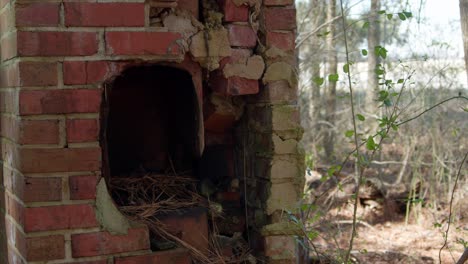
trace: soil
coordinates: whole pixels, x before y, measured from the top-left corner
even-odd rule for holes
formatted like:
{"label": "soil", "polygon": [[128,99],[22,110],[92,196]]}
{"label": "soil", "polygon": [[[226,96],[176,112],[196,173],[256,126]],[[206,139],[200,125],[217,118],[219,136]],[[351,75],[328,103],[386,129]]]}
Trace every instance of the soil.
{"label": "soil", "polygon": [[[359,206],[358,217],[360,221],[357,226],[357,235],[354,241],[353,256],[356,263],[424,264],[429,263],[439,263],[439,251],[444,243],[444,232],[447,228],[447,217],[449,212],[448,208],[441,210],[435,210],[423,207],[415,208],[411,213],[407,224],[403,214],[388,221],[380,221],[376,224],[369,224],[366,220],[366,208]],[[348,247],[352,218],[352,204],[348,203],[338,208],[330,210],[326,217],[329,223],[334,223],[334,225],[320,230],[321,235],[314,241],[315,246],[328,252],[329,255],[336,255],[338,243],[340,249],[344,249]],[[462,254],[464,249],[462,244],[456,241],[468,240],[468,218],[456,218],[451,224],[446,247],[441,253],[442,263],[456,263]],[[313,257],[316,253],[310,252]],[[323,261],[321,263],[328,263]]]}

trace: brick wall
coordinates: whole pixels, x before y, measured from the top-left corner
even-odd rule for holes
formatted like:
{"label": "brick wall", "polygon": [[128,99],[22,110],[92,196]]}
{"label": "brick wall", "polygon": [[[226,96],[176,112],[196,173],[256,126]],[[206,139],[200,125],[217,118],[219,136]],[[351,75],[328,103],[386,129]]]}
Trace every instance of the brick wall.
{"label": "brick wall", "polygon": [[[227,156],[232,157],[235,146],[244,146],[251,158],[253,168],[265,168],[249,175],[249,193],[254,192],[261,203],[249,209],[248,217],[259,243],[255,244],[269,262],[292,261],[295,256],[276,249],[281,245],[290,250],[295,247],[290,237],[265,232],[263,227],[283,221],[280,210],[293,208],[301,185],[298,177],[301,157],[296,148],[300,133],[295,94],[294,59],[295,13],[292,0],[264,0],[261,6],[237,6],[232,0],[219,0],[220,11],[224,13],[223,28],[230,46],[219,52],[218,68],[205,76],[195,55],[197,48],[192,40],[200,29],[173,27],[169,20],[163,22],[163,26],[156,26],[150,15],[154,8],[176,7],[198,17],[200,6],[191,0],[167,1],[107,1],[95,2],[73,1],[16,1],[0,0],[0,42],[1,52],[0,81],[1,145],[3,166],[0,189],[0,263],[39,263],[49,261],[56,263],[152,263],[168,259],[178,259],[182,264],[190,261],[185,252],[150,253],[148,229],[142,226],[129,229],[127,235],[113,235],[104,229],[96,217],[96,186],[101,176],[102,162],[101,145],[99,141],[101,104],[104,86],[125,69],[140,64],[160,64],[184,69],[192,75],[200,109],[204,108],[205,133],[204,140],[207,146],[222,146]],[[227,111],[212,96],[220,98],[232,106],[234,101],[243,103],[234,105],[243,111]],[[241,134],[241,140],[234,139],[234,130],[242,116],[246,121]],[[242,200],[227,189],[219,195],[221,200]],[[258,17],[259,29],[249,23],[249,17]],[[202,88],[202,78],[209,82],[209,87]],[[255,57],[256,50],[261,50],[261,56]],[[284,173],[280,170],[285,166],[289,169]]]}

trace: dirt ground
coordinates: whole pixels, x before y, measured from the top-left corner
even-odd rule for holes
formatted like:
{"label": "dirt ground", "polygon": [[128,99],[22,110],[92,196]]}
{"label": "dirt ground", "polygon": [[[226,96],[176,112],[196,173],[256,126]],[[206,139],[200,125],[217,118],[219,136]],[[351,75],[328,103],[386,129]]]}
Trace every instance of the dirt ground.
{"label": "dirt ground", "polygon": [[[381,264],[385,263],[396,264],[414,264],[439,263],[439,251],[444,243],[444,232],[447,227],[445,212],[448,216],[448,210],[431,210],[427,208],[419,208],[411,213],[406,225],[405,216],[401,215],[390,221],[380,221],[376,224],[369,224],[366,220],[366,208],[360,207],[358,211],[360,221],[357,229],[358,235],[355,239],[353,250],[353,254],[356,263],[370,263]],[[337,245],[342,249],[347,249],[351,227],[352,204],[348,204],[332,210],[327,214],[328,223],[334,223],[333,227],[329,226],[328,229],[321,229],[321,234],[314,242],[315,246],[336,253]],[[463,245],[455,241],[468,240],[468,219],[459,218],[455,213],[455,221],[451,224],[448,239],[447,247],[442,251],[441,258],[443,264],[455,263],[463,252]],[[434,224],[439,222],[440,226]]]}

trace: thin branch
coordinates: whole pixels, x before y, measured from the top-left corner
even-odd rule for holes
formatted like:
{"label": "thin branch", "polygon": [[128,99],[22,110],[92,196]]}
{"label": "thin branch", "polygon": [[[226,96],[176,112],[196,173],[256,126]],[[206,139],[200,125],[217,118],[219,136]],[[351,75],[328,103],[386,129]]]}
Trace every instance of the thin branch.
{"label": "thin branch", "polygon": [[[362,174],[359,173],[359,169],[356,169],[357,189],[355,195],[354,207],[353,216],[352,231],[348,249],[346,253],[345,259],[345,263],[348,263],[353,246],[353,243],[356,233],[357,209],[358,205],[360,188],[362,180]],[[353,126],[354,134],[354,142],[356,147],[357,159],[356,166],[359,166],[359,161],[360,153],[358,145],[358,137],[356,119],[355,115],[354,102],[352,82],[351,75],[351,71],[352,70],[348,69],[347,74],[350,96],[351,110]],[[346,30],[346,22],[344,13],[344,9],[343,0],[340,0],[341,16],[342,23],[344,32],[344,40],[346,55],[346,64],[350,62]]]}
{"label": "thin branch", "polygon": [[402,125],[418,118],[424,114],[441,105],[449,101],[456,99],[463,99],[468,101],[468,97],[462,96],[463,95],[458,95],[444,100],[428,108],[417,115],[396,124],[398,126]]}
{"label": "thin branch", "polygon": [[441,257],[441,253],[444,248],[446,247],[448,239],[448,235],[450,227],[452,216],[452,208],[454,197],[454,196],[459,178],[461,173],[462,168],[467,158],[468,154],[468,152],[466,152],[462,161],[460,164],[456,177],[454,185],[452,191],[449,208],[449,212],[447,230],[446,228],[444,239],[444,243],[442,247],[440,248],[439,253],[439,263],[442,263]]}

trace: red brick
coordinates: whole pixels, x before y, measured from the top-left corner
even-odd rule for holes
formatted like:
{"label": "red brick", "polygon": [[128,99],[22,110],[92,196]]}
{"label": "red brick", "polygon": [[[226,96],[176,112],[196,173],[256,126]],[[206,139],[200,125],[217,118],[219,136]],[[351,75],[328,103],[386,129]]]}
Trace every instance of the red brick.
{"label": "red brick", "polygon": [[19,27],[32,26],[36,27],[41,26],[55,26],[59,24],[59,3],[22,3],[16,5],[16,25]]}
{"label": "red brick", "polygon": [[267,8],[265,11],[265,26],[267,30],[292,30],[296,28],[296,10],[292,8]]}
{"label": "red brick", "polygon": [[53,206],[29,208],[25,208],[25,224],[24,226],[25,232],[45,231],[66,229],[83,228],[97,227],[98,223],[96,220],[94,209],[91,205],[85,204],[81,205],[71,205]]}
{"label": "red brick", "polygon": [[19,66],[20,86],[56,86],[58,81],[58,76],[57,65],[56,63],[38,62],[19,62]]}
{"label": "red brick", "polygon": [[175,249],[177,250],[172,250],[159,252],[148,255],[139,256],[121,257],[115,259],[115,264],[134,264],[149,263],[182,264],[191,264],[192,262],[190,255],[188,251],[183,249]]}
{"label": "red brick", "polygon": [[249,7],[246,5],[236,6],[232,0],[218,0],[218,2],[221,7],[223,11],[224,16],[224,20],[227,22],[248,22],[249,20]]}
{"label": "red brick", "polygon": [[231,46],[242,47],[255,47],[257,42],[257,37],[255,31],[249,26],[245,25],[233,25],[235,24],[227,26],[229,39]]}
{"label": "red brick", "polygon": [[67,262],[63,264],[108,264],[108,260],[104,259],[104,260],[91,261],[75,262]]}
{"label": "red brick", "polygon": [[96,188],[98,181],[98,176],[92,175],[88,176],[72,176],[69,178],[69,182],[70,200],[79,200],[92,199],[96,198]]}
{"label": "red brick", "polygon": [[190,208],[184,213],[182,218],[180,212],[171,213],[164,215],[162,215],[157,219],[165,226],[166,230],[172,234],[176,234],[177,237],[195,248],[203,252],[208,249],[208,224],[207,213],[201,208]]}
{"label": "red brick", "polygon": [[26,178],[24,181],[24,196],[23,198],[24,202],[35,202],[56,201],[60,201],[62,198],[62,178]]}
{"label": "red brick", "polygon": [[252,94],[257,94],[259,91],[259,84],[258,80],[252,80],[239,77],[235,76],[225,79],[221,72],[217,74],[213,74],[211,78],[212,82],[212,90],[216,93],[227,96],[232,96]]}
{"label": "red brick", "polygon": [[282,33],[278,32],[267,32],[266,36],[267,44],[268,47],[274,47],[287,51],[291,51],[295,49],[295,36],[293,32]]}
{"label": "red brick", "polygon": [[179,9],[181,9],[189,11],[194,17],[198,19],[199,15],[199,1],[189,0],[178,0],[177,3],[178,10]]}
{"label": "red brick", "polygon": [[59,32],[51,31],[31,32],[21,31],[17,33],[18,35],[18,54],[22,56],[78,56],[93,55],[97,53],[98,49],[98,45],[97,34],[93,32]]}
{"label": "red brick", "polygon": [[107,61],[68,61],[63,63],[64,80],[64,84],[68,85],[87,84],[92,84],[105,81],[106,79],[110,78],[113,74],[117,74],[120,69],[118,64],[106,62]]}
{"label": "red brick", "polygon": [[29,261],[43,261],[61,259],[65,258],[65,238],[61,235],[54,235],[52,236],[27,238],[27,242],[26,259]]}
{"label": "red brick", "polygon": [[234,126],[236,122],[236,120],[235,116],[231,115],[221,114],[215,112],[206,117],[205,118],[204,123],[204,127],[207,132],[221,133],[230,131]]}
{"label": "red brick", "polygon": [[67,262],[63,264],[108,264],[108,260],[104,259],[104,260],[91,261],[75,262]]}
{"label": "red brick", "polygon": [[21,158],[20,170],[24,173],[58,172],[81,171],[95,171],[100,170],[101,162],[101,153],[100,148],[76,148],[52,149],[48,148],[44,149],[39,149],[25,148],[20,150],[20,160]]}
{"label": "red brick", "polygon": [[112,26],[110,27],[125,26],[129,27],[134,26],[145,26],[145,16],[144,3],[87,3],[73,2],[71,3],[64,3],[65,11],[65,26],[84,26],[86,27],[93,26],[101,27]]}
{"label": "red brick", "polygon": [[60,134],[59,129],[59,120],[21,120],[19,127],[19,138],[18,143],[23,144],[58,144],[60,140],[59,138]]}
{"label": "red brick", "polygon": [[240,201],[240,193],[238,192],[219,192],[221,193],[217,193],[217,196],[218,200],[222,201],[231,202],[236,202],[236,203]]}
{"label": "red brick", "polygon": [[71,143],[82,142],[97,141],[98,137],[99,128],[98,127],[98,119],[73,119],[71,120],[67,120],[67,142]]}
{"label": "red brick", "polygon": [[264,5],[267,6],[279,6],[292,5],[294,2],[294,0],[264,0]]}
{"label": "red brick", "polygon": [[19,111],[21,115],[48,114],[79,113],[94,113],[99,112],[101,96],[101,91],[88,89],[68,89],[66,90],[45,90],[21,91],[19,97]]}
{"label": "red brick", "polygon": [[207,130],[205,133],[205,145],[208,146],[227,145],[233,145],[234,143],[234,138],[233,140],[232,132],[224,133],[211,133]]}
{"label": "red brick", "polygon": [[178,42],[182,40],[181,34],[172,32],[135,32],[122,31],[118,32],[106,32],[106,53],[110,55],[178,55],[182,53],[183,49]]}
{"label": "red brick", "polygon": [[247,59],[252,56],[252,51],[249,49],[231,49],[231,56],[223,58],[220,62],[220,68],[222,69],[226,64],[235,63],[233,64],[241,62],[244,64]]}
{"label": "red brick", "polygon": [[102,232],[79,234],[71,235],[72,243],[72,255],[74,258],[96,256],[119,253],[143,250],[148,250],[150,246],[149,239],[149,234],[147,228],[139,228],[135,229],[129,229],[127,235],[113,235],[107,232]]}

